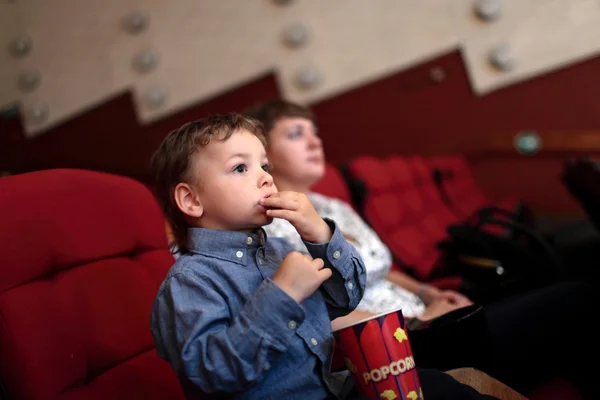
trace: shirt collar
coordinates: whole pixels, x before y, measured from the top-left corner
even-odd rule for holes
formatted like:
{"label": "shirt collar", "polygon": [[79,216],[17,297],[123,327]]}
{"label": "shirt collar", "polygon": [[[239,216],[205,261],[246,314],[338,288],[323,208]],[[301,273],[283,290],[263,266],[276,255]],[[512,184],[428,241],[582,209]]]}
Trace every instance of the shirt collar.
{"label": "shirt collar", "polygon": [[203,228],[188,228],[189,248],[190,252],[221,259],[243,265],[246,265],[248,251],[266,245],[267,235],[262,227],[253,233],[209,229]]}

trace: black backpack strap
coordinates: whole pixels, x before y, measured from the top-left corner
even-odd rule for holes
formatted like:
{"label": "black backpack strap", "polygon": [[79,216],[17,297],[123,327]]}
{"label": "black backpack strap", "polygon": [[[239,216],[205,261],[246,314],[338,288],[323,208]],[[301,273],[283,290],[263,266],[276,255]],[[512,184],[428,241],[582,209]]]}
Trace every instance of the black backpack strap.
{"label": "black backpack strap", "polygon": [[524,225],[513,220],[501,220],[492,216],[488,216],[481,219],[476,223],[474,227],[479,230],[486,225],[495,225],[510,228],[513,232],[523,234],[532,240],[545,254],[548,260],[553,279],[559,279],[562,274],[562,268],[560,259],[552,247],[547,241],[538,234]]}
{"label": "black backpack strap", "polygon": [[459,210],[451,199],[448,193],[445,188],[444,181],[445,177],[444,171],[438,168],[433,168],[432,173],[432,179],[437,189],[439,195],[442,201],[448,208],[452,212],[460,219],[469,218],[465,215]]}

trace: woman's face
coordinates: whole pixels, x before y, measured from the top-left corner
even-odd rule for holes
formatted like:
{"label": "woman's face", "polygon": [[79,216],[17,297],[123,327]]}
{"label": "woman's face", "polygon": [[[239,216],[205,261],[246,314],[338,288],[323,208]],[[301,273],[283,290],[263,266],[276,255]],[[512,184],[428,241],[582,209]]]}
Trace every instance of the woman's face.
{"label": "woman's face", "polygon": [[277,183],[277,179],[284,180],[295,185],[310,186],[323,176],[325,168],[325,160],[321,140],[318,136],[313,122],[307,119],[298,117],[285,117],[278,120],[268,135],[267,157],[273,168],[273,174]]}

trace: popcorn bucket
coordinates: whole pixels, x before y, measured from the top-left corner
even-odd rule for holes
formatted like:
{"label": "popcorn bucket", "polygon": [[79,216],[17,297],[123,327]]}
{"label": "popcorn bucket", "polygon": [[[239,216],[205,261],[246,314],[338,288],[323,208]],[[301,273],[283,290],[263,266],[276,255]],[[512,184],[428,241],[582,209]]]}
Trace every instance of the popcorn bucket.
{"label": "popcorn bucket", "polygon": [[337,330],[336,334],[343,353],[346,366],[351,373],[355,383],[360,393],[369,399],[394,400],[422,400],[423,396],[411,349],[403,316],[400,309],[389,313],[380,314]]}

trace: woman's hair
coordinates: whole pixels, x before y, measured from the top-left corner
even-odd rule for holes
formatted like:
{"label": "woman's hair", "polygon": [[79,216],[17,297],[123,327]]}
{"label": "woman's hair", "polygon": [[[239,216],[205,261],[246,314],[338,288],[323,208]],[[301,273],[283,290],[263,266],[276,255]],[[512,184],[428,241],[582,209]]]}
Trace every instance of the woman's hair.
{"label": "woman's hair", "polygon": [[233,133],[243,130],[249,131],[261,140],[262,144],[266,145],[262,124],[255,119],[234,113],[215,115],[187,123],[181,127],[172,131],[167,135],[151,158],[151,175],[153,179],[155,196],[164,213],[171,228],[179,252],[184,253],[189,251],[187,230],[189,226],[183,213],[176,204],[174,197],[175,187],[182,182],[197,184],[201,184],[201,180],[190,173],[190,166],[194,154],[214,140],[225,141],[231,137]]}
{"label": "woman's hair", "polygon": [[259,121],[263,124],[265,132],[267,136],[279,119],[287,117],[295,118],[294,117],[304,118],[316,123],[316,118],[312,111],[308,108],[304,106],[281,99],[273,99],[268,101],[248,108],[242,113]]}

